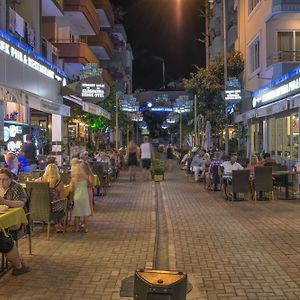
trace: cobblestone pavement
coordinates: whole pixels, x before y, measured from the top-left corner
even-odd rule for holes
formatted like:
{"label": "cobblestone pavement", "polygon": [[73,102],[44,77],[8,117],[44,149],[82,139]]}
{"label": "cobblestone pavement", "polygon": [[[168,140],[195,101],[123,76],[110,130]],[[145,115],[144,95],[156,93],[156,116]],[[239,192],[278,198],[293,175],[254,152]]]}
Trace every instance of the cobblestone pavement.
{"label": "cobblestone pavement", "polygon": [[239,201],[231,202],[223,200],[220,192],[208,192],[204,189],[202,184],[188,183],[183,173],[175,172],[166,176],[166,180],[162,183],[163,199],[167,214],[168,229],[171,234],[169,238],[169,247],[170,265],[178,269],[187,272],[194,287],[189,299],[273,299],[300,299],[300,201],[259,201],[255,203],[251,201]]}
{"label": "cobblestone pavement", "polygon": [[[46,241],[46,233],[39,230],[34,232],[33,243],[33,256],[23,255],[32,269],[30,273],[17,277],[7,274],[0,280],[0,299],[120,299],[119,293],[122,279],[130,275],[138,268],[152,265],[154,247],[155,223],[155,204],[153,200],[153,183],[149,182],[142,184],[135,182],[131,183],[123,177],[109,189],[108,195],[97,199],[95,208],[96,214],[90,221],[89,233],[68,232],[64,234],[53,233],[50,240]],[[21,253],[28,253],[27,241],[23,240],[21,244]]]}
{"label": "cobblestone pavement", "polygon": [[[201,184],[187,182],[184,172],[176,171],[171,172],[166,174],[166,180],[160,184],[162,206],[165,210],[168,238],[168,256],[170,268],[186,271],[193,288],[188,296],[188,300],[215,299],[272,299],[300,299],[300,201],[260,201],[256,203],[248,201],[229,202],[224,200],[219,192],[206,192]],[[14,278],[10,273],[0,279],[0,299],[130,299],[120,298],[119,293],[122,279],[133,274],[137,267],[151,266],[153,260],[156,218],[155,214],[154,183],[140,181],[131,183],[123,177],[109,189],[108,195],[97,200],[95,216],[91,220],[89,234],[69,232],[62,235],[52,234],[50,241],[46,241],[46,234],[36,229],[33,239],[33,256],[24,255],[32,269],[31,273]],[[28,252],[26,239],[20,244],[22,253]]]}

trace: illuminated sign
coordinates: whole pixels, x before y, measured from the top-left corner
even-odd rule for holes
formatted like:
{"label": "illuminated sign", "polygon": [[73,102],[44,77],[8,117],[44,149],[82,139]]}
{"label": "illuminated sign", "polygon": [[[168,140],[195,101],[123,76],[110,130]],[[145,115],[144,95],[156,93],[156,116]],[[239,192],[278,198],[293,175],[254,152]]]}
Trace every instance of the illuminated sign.
{"label": "illuminated sign", "polygon": [[240,89],[236,89],[234,90],[225,90],[225,94],[224,99],[229,102],[231,101],[236,102],[234,101],[238,101],[242,99],[241,92],[241,90]]}
{"label": "illuminated sign", "polygon": [[103,83],[95,84],[97,83],[82,83],[81,86],[81,97],[84,98],[104,98],[105,94],[105,84]]}
{"label": "illuminated sign", "polygon": [[4,30],[0,29],[0,51],[8,55],[31,68],[44,75],[52,79],[62,83],[64,87],[66,84],[66,73],[62,70],[41,56],[30,49],[30,47],[18,41],[10,35],[5,32]]}
{"label": "illuminated sign", "polygon": [[300,92],[300,66],[299,68],[294,69],[278,78],[272,81],[265,86],[252,93],[252,104],[253,108],[257,107],[279,100],[296,94]]}
{"label": "illuminated sign", "polygon": [[90,77],[83,80],[79,82],[76,88],[77,91],[80,97],[84,100],[92,102],[98,102],[103,100],[110,95],[110,88],[108,84],[103,81],[100,77],[96,76],[97,77]]}
{"label": "illuminated sign", "polygon": [[153,107],[149,110],[152,112],[172,112],[173,110],[172,108],[164,107]]}

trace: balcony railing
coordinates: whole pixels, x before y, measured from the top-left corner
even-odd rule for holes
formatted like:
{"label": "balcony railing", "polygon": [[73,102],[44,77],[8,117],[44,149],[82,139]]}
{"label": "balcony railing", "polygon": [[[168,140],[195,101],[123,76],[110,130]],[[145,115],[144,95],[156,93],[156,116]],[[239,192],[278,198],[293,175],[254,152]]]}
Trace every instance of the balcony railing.
{"label": "balcony railing", "polygon": [[273,13],[280,12],[300,12],[300,1],[298,0],[273,0],[272,7],[272,11]]}
{"label": "balcony railing", "polygon": [[285,63],[294,62],[300,62],[300,51],[279,51],[277,52],[273,52],[271,56],[268,57],[267,62],[268,65],[272,65],[273,64],[287,62]]}
{"label": "balcony railing", "polygon": [[51,40],[51,44],[52,42],[59,50],[59,54],[60,58],[63,58],[66,63],[79,63],[83,64],[88,63],[99,63],[99,61],[93,52],[87,44],[85,39],[81,39],[79,40],[75,39],[73,40],[67,39],[64,39],[60,40]]}

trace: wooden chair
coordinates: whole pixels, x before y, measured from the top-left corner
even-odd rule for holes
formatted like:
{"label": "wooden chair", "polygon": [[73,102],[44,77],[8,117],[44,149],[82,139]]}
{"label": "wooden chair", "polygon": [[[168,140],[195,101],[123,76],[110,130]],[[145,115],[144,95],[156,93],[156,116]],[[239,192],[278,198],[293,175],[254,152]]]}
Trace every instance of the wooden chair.
{"label": "wooden chair", "polygon": [[254,170],[254,200],[257,201],[257,194],[266,193],[271,194],[271,199],[274,200],[274,190],[272,172],[272,167],[270,166],[265,166],[261,167],[255,167]]}
{"label": "wooden chair", "polygon": [[[26,188],[28,192],[29,198],[30,199],[29,204],[30,218],[31,222],[36,221],[41,221],[47,223],[47,240],[50,236],[50,225],[52,221],[64,218],[64,226],[63,231],[65,231],[66,223],[66,219],[67,199],[60,199],[51,203],[51,197],[48,183],[40,182],[26,182]],[[59,201],[64,201],[64,211],[53,212],[51,208],[54,203],[61,202]]]}
{"label": "wooden chair", "polygon": [[234,200],[234,196],[240,193],[243,194],[247,194],[248,196],[248,200],[252,199],[251,198],[250,179],[250,171],[248,170],[235,170],[233,171],[232,172],[232,182],[231,184],[232,200]]}

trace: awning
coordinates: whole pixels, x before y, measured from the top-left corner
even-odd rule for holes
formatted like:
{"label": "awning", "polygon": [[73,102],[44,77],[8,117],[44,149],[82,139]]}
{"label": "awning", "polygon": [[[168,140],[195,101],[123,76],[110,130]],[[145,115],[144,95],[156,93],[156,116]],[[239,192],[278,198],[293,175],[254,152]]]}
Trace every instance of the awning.
{"label": "awning", "polygon": [[27,91],[11,88],[3,86],[0,86],[0,100],[10,102],[18,103],[31,108],[47,113],[60,115],[65,116],[70,116],[70,107],[60,103],[58,103],[29,92]]}
{"label": "awning", "polygon": [[83,100],[75,95],[69,95],[67,96],[63,96],[63,98],[73,102],[81,106],[82,106],[82,110],[89,113],[99,116],[102,116],[109,120],[111,120],[111,114],[101,107],[95,104],[83,101],[81,101]]}
{"label": "awning", "polygon": [[273,103],[274,104],[267,105],[263,107],[256,109],[256,117],[258,118],[266,116],[268,116],[284,111],[286,111],[288,108],[289,101],[286,99],[281,101]]}

